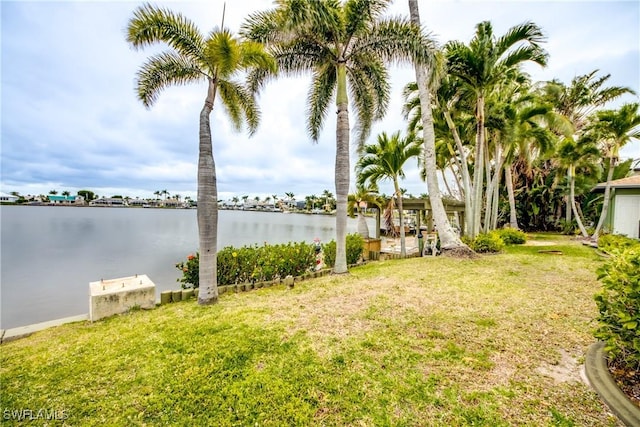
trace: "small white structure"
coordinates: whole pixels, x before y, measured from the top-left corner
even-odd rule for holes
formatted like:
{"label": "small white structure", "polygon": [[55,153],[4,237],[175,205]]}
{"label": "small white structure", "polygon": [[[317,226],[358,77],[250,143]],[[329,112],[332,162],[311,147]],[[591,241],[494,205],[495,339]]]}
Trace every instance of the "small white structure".
{"label": "small white structure", "polygon": [[[628,237],[637,239],[640,238],[640,175],[634,175],[629,177],[612,181],[610,184],[610,203],[605,222],[606,227],[611,233],[625,235]],[[606,183],[600,183],[594,188],[593,192],[604,192]]]}
{"label": "small white structure", "polygon": [[115,279],[97,281],[90,283],[90,302],[89,321],[95,321],[116,314],[124,313],[133,308],[139,308],[150,309],[155,307],[155,284],[149,279],[147,275],[137,275],[133,276]]}

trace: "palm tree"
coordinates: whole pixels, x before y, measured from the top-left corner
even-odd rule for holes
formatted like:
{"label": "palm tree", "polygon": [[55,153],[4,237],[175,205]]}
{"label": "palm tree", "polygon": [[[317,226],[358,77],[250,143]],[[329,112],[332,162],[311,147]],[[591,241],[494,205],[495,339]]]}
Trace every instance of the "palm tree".
{"label": "palm tree", "polygon": [[[347,273],[346,250],[347,200],[350,179],[349,138],[350,128],[349,101],[357,119],[357,142],[361,147],[369,134],[373,122],[382,118],[387,110],[390,90],[386,63],[390,61],[427,63],[432,56],[431,42],[418,27],[403,19],[381,19],[382,14],[390,4],[390,0],[311,1],[281,0],[276,8],[251,15],[242,29],[249,39],[267,43],[278,62],[280,72],[286,75],[298,75],[305,72],[312,72],[312,81],[308,97],[308,131],[313,141],[318,141],[331,102],[334,96],[337,108],[335,181],[336,203],[336,248],[335,273]],[[257,89],[270,76],[263,73],[254,75]]]}
{"label": "palm tree", "polygon": [[[429,81],[433,77],[434,67],[425,67],[415,64],[416,81],[419,95],[421,110],[421,118],[423,130],[423,150],[422,161],[424,168],[432,214],[438,231],[442,249],[447,250],[469,252],[468,248],[460,239],[453,229],[449,221],[443,204],[437,176],[436,147],[434,126],[431,106],[432,102]],[[411,20],[415,25],[420,26],[419,8],[417,0],[408,0]]]}
{"label": "palm tree", "polygon": [[58,193],[58,191],[56,190],[50,190],[49,193],[49,195],[57,195]]}
{"label": "palm tree", "polygon": [[399,131],[389,136],[384,132],[377,136],[377,143],[372,145],[366,145],[363,150],[363,154],[356,166],[357,182],[360,185],[376,186],[380,180],[392,180],[394,187],[394,196],[396,197],[399,214],[399,226],[401,242],[401,257],[406,257],[406,248],[403,212],[402,192],[399,185],[399,178],[405,178],[403,166],[408,160],[421,154],[421,147],[412,135],[402,138]]}
{"label": "palm tree", "polygon": [[599,161],[600,153],[595,140],[592,134],[586,134],[576,141],[572,137],[564,138],[558,147],[557,156],[560,168],[566,170],[570,188],[569,202],[580,231],[584,238],[589,237],[580,215],[576,206],[575,193],[576,171],[583,169],[582,175],[585,174],[584,169],[589,170],[594,168],[597,161]]}
{"label": "palm tree", "polygon": [[322,196],[325,200],[324,206],[324,210],[328,211],[332,211],[331,210],[332,205],[328,202],[333,199],[333,194],[328,190],[324,190]]}
{"label": "palm tree", "polygon": [[66,190],[62,192],[61,195],[66,197],[69,196],[70,196],[70,192],[67,190]]}
{"label": "palm tree", "polygon": [[364,185],[356,185],[356,192],[348,195],[348,211],[351,217],[353,212],[357,212],[358,220],[357,231],[362,237],[366,239],[370,238],[368,226],[364,215],[367,208],[372,205],[376,206],[378,209],[382,209],[378,197],[378,190],[376,186],[365,187]]}
{"label": "palm tree", "polygon": [[633,139],[640,139],[640,119],[639,108],[640,104],[636,103],[622,105],[619,110],[605,110],[596,112],[596,120],[593,124],[593,129],[598,135],[600,139],[604,144],[605,155],[609,158],[609,165],[602,209],[598,223],[592,236],[592,240],[597,240],[607,214],[609,203],[610,183],[613,178],[613,174],[619,158],[619,152],[620,148]]}
{"label": "palm tree", "polygon": [[[555,111],[569,121],[573,127],[573,136],[576,140],[582,135],[590,117],[597,107],[601,107],[624,94],[636,94],[630,88],[619,86],[604,86],[610,78],[610,74],[599,77],[595,76],[599,70],[595,70],[584,75],[576,76],[568,86],[557,80],[545,82],[538,88],[539,96],[546,102],[553,105]],[[566,216],[567,223],[571,221],[572,208],[567,201]]]}
{"label": "palm tree", "polygon": [[179,13],[145,4],[136,10],[127,27],[127,41],[135,48],[141,48],[160,42],[169,46],[169,50],[152,56],[139,70],[137,76],[137,96],[147,108],[151,107],[163,89],[171,85],[180,85],[195,82],[206,82],[207,92],[203,107],[200,113],[197,210],[199,237],[199,304],[209,304],[217,302],[217,228],[218,214],[216,177],[211,138],[210,116],[216,97],[220,99],[236,129],[241,129],[243,123],[247,124],[251,135],[258,127],[259,115],[255,100],[251,93],[232,78],[239,72],[256,68],[275,70],[273,58],[266,54],[260,44],[235,38],[225,27],[215,29],[205,38],[194,24]]}
{"label": "palm tree", "polygon": [[528,22],[512,27],[503,36],[496,38],[493,33],[491,22],[485,21],[476,25],[476,33],[468,46],[456,41],[448,43],[445,48],[447,53],[449,73],[460,80],[475,96],[476,133],[472,207],[473,211],[472,222],[468,227],[471,237],[475,237],[480,229],[484,166],[486,146],[485,135],[485,100],[490,90],[514,69],[526,61],[531,61],[541,65],[546,65],[547,53],[538,45],[545,40],[541,30],[535,23]]}

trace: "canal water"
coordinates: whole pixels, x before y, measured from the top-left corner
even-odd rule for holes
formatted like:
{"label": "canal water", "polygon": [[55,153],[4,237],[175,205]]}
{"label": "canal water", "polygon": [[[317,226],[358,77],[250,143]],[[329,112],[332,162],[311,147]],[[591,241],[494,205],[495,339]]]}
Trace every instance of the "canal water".
{"label": "canal water", "polygon": [[[198,246],[196,209],[169,209],[3,206],[0,209],[0,328],[6,329],[86,313],[89,307],[89,282],[146,273],[156,285],[157,296],[162,290],[179,289],[177,263],[196,251]],[[218,247],[270,244],[304,241],[311,243],[316,236],[325,242],[335,239],[335,216],[228,210],[221,210],[219,214]],[[348,218],[348,232],[356,232],[356,220]],[[375,221],[368,217],[371,233],[375,226]]]}

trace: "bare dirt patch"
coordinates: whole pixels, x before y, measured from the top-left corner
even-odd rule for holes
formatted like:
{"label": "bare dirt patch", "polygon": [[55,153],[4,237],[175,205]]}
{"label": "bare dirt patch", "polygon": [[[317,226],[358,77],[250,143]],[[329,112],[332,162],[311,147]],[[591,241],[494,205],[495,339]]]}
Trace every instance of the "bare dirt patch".
{"label": "bare dirt patch", "polygon": [[550,363],[545,363],[534,370],[538,373],[553,379],[558,383],[577,383],[581,381],[580,370],[580,365],[576,357],[573,356],[568,352],[561,348],[559,351],[560,356],[558,360]]}

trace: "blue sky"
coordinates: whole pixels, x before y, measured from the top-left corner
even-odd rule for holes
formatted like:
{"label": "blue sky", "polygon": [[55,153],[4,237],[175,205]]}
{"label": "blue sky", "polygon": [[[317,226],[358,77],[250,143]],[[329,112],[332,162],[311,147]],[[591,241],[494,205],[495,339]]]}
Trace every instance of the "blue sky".
{"label": "blue sky", "polygon": [[[152,109],[145,109],[135,96],[134,80],[137,69],[156,48],[136,52],[125,42],[125,26],[139,2],[1,1],[1,191],[34,194],[89,189],[106,196],[152,197],[154,191],[167,189],[171,194],[195,197],[198,130],[198,116],[207,88],[197,85],[171,88],[163,92]],[[509,27],[530,20],[540,25],[549,39],[545,46],[551,56],[547,68],[526,67],[535,81],[557,78],[568,84],[573,77],[599,68],[602,75],[611,73],[610,84],[628,86],[640,94],[640,1],[623,1],[431,1],[419,1],[422,22],[441,43],[455,39],[468,43],[478,22],[490,19],[497,34],[503,34]],[[211,120],[220,199],[245,195],[262,197],[293,192],[297,198],[334,190],[335,115],[329,113],[319,143],[313,145],[306,133],[304,110],[309,78],[303,76],[270,83],[260,97],[262,123],[254,137],[232,131],[221,109],[214,109]],[[190,18],[205,33],[220,24],[223,0],[193,2],[155,2]],[[401,88],[414,77],[411,67],[391,67],[393,95],[387,118],[375,125],[370,140],[383,131],[392,132],[406,128],[401,116]],[[225,25],[236,32],[247,14],[272,7],[272,0],[227,1]],[[427,192],[413,164],[406,167],[407,179],[400,185],[414,195]],[[640,158],[640,143],[635,142],[623,149],[622,157]],[[391,15],[409,14],[406,0],[396,0],[390,10]],[[638,96],[627,95],[617,103],[638,101]],[[391,194],[391,187],[382,186],[381,190]]]}

